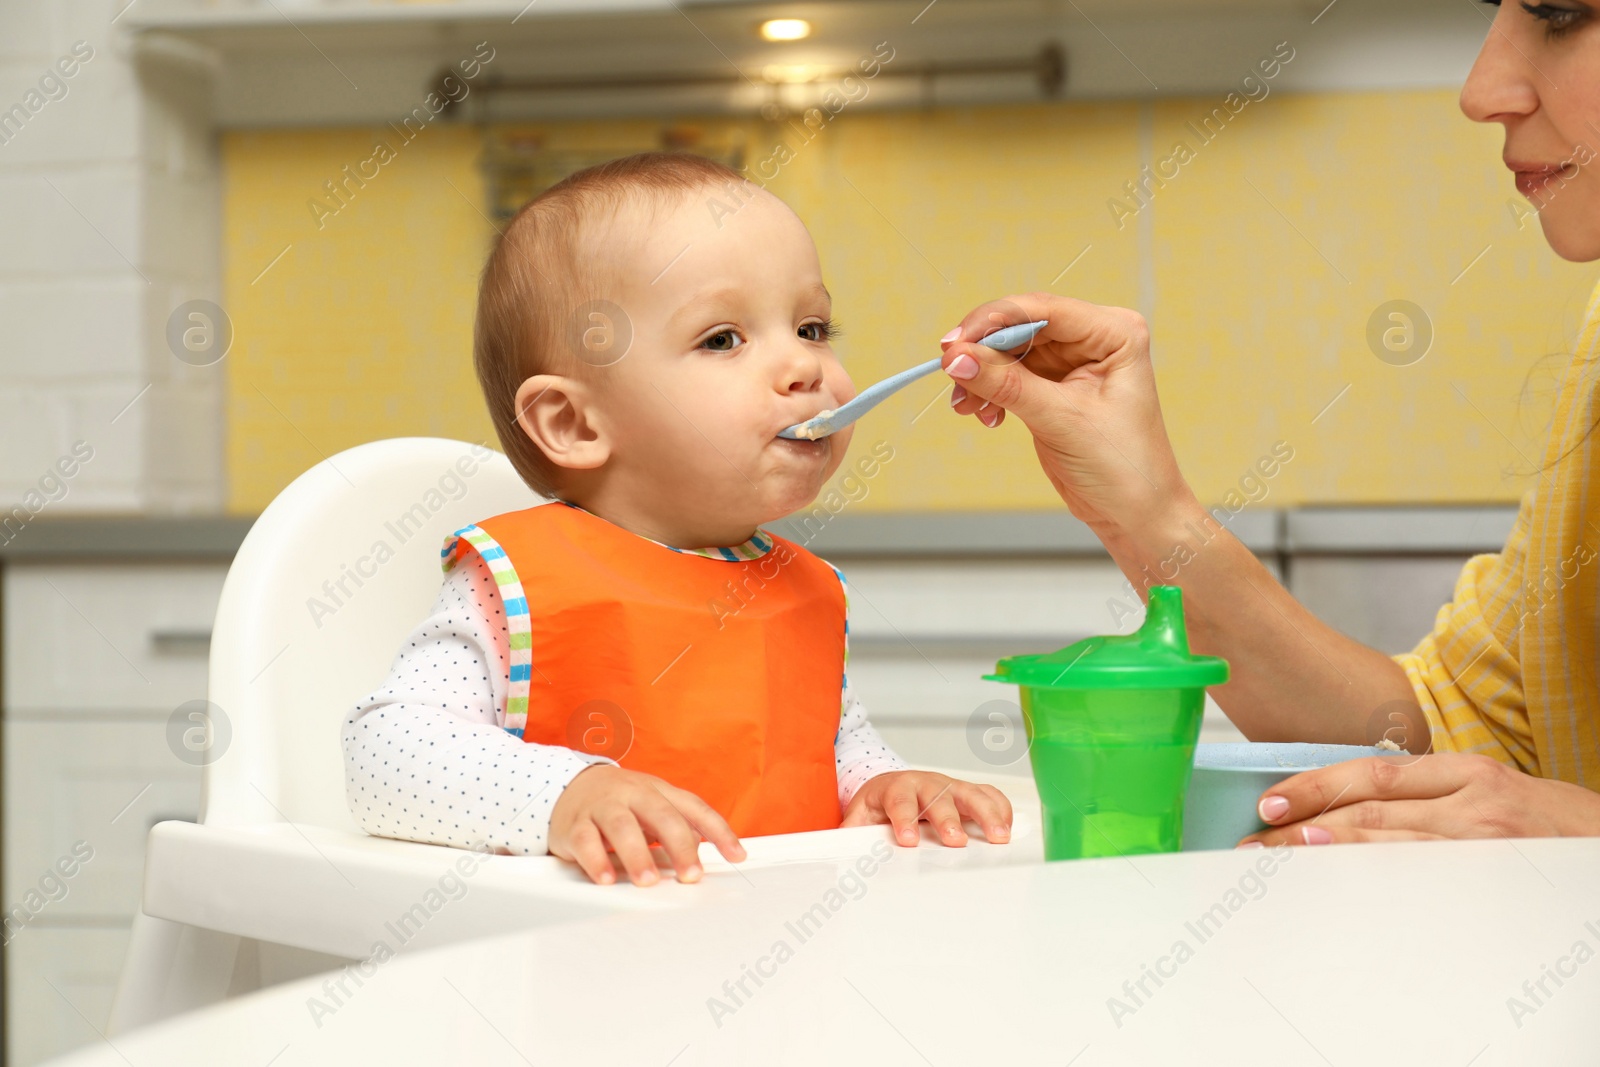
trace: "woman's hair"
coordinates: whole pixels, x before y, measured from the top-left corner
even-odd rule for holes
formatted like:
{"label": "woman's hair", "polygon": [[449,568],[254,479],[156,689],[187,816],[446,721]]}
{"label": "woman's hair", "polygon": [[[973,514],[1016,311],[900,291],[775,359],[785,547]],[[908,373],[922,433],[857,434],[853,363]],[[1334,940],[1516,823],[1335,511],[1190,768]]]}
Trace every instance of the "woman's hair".
{"label": "woman's hair", "polygon": [[474,329],[474,364],[494,428],[505,453],[529,486],[543,495],[553,495],[559,471],[518,425],[515,396],[524,380],[539,373],[580,373],[585,365],[579,350],[585,323],[578,323],[575,316],[588,300],[605,295],[593,264],[606,261],[591,244],[599,228],[629,196],[661,199],[709,187],[742,187],[747,179],[722,163],[689,153],[650,152],[617,159],[576,172],[533,199],[518,212],[499,237],[482,273]]}
{"label": "woman's hair", "polygon": [[[1587,356],[1580,352],[1549,352],[1536,360],[1525,375],[1519,395],[1519,410],[1534,392],[1547,393],[1553,397],[1560,395],[1566,373],[1581,373],[1584,380],[1579,387],[1583,392],[1582,403],[1586,405],[1587,426],[1582,434],[1559,455],[1535,466],[1532,470],[1520,472],[1508,469],[1507,474],[1525,474],[1536,478],[1553,470],[1570,456],[1584,448],[1600,428],[1600,372],[1600,357]],[[1535,388],[1535,376],[1548,373],[1548,385]],[[1544,435],[1547,439],[1555,430],[1553,423],[1544,428]],[[1571,366],[1571,360],[1581,365],[1581,371]]]}

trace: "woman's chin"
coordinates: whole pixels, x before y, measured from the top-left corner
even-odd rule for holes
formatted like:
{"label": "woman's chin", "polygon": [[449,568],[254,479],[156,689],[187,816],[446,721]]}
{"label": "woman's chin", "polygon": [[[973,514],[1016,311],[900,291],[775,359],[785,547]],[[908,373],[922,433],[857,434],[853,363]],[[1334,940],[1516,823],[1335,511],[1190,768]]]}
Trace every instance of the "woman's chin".
{"label": "woman's chin", "polygon": [[1568,262],[1585,263],[1600,260],[1600,226],[1594,218],[1588,217],[1563,218],[1561,214],[1553,214],[1552,209],[1557,205],[1550,205],[1540,215],[1541,228],[1548,244],[1557,255]]}

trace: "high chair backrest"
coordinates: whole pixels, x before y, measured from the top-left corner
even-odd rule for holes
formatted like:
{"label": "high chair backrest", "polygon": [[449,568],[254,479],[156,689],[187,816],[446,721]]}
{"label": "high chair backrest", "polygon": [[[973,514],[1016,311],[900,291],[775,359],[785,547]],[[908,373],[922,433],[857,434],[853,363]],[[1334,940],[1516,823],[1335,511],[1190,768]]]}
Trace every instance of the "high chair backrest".
{"label": "high chair backrest", "polygon": [[211,760],[205,767],[201,822],[234,824],[290,821],[355,829],[345,801],[340,726],[349,709],[383,680],[406,634],[424,617],[441,588],[440,552],[444,536],[473,522],[540,502],[502,454],[485,446],[437,438],[399,438],[358,446],[321,462],[294,481],[267,507],[248,534],[227,574],[214,626],[210,656]]}

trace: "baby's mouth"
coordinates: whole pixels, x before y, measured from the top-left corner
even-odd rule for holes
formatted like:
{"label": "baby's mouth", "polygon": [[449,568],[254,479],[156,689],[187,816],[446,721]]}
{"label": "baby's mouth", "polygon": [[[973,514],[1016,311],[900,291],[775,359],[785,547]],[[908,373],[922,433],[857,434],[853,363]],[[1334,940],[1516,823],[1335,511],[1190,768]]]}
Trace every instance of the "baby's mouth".
{"label": "baby's mouth", "polygon": [[831,451],[831,442],[829,436],[811,440],[774,437],[771,443],[781,451],[799,458],[820,460]]}
{"label": "baby's mouth", "polygon": [[779,437],[779,439],[788,440],[814,441],[824,439],[831,434],[825,427],[809,427],[807,424],[829,417],[837,411],[837,407],[829,407],[821,410],[796,422],[788,424],[780,428],[780,435],[793,428],[795,432],[793,437]]}

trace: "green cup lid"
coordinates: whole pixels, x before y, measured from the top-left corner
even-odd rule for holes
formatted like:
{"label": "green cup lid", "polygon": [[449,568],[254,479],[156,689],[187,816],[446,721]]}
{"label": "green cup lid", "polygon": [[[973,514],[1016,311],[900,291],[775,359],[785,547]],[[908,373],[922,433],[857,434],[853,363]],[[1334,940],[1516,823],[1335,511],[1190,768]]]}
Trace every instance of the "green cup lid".
{"label": "green cup lid", "polygon": [[1154,586],[1150,591],[1147,616],[1141,628],[1132,634],[1090,637],[1053,653],[1007,657],[999,661],[994,674],[983,676],[991,680],[1028,687],[1062,689],[1145,689],[1200,688],[1227,682],[1230,668],[1224,659],[1190,654],[1184,621],[1181,589],[1174,586]]}

